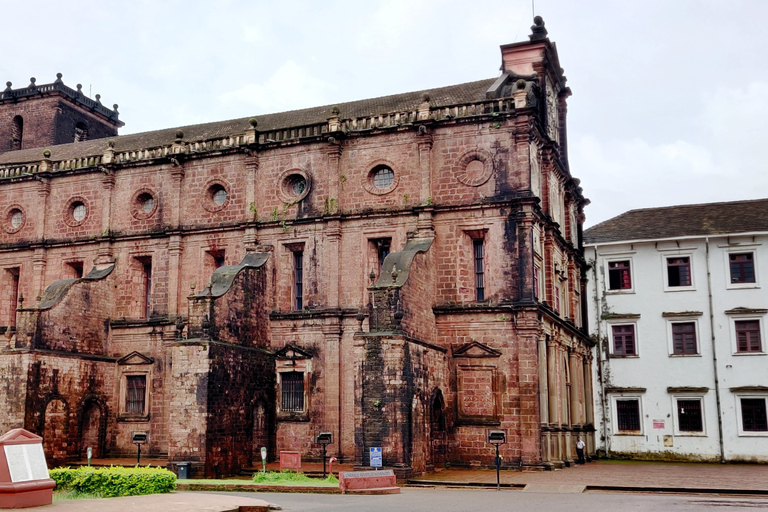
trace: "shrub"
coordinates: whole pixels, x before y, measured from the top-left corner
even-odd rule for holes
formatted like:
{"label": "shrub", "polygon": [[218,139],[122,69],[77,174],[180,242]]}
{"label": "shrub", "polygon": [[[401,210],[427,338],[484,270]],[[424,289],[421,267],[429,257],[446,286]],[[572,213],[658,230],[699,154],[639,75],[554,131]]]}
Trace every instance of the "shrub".
{"label": "shrub", "polygon": [[71,491],[78,493],[98,495],[105,497],[140,495],[172,492],[176,486],[176,477],[174,473],[165,469],[149,467],[111,467],[107,468],[81,467],[76,469],[66,468],[58,468],[50,471],[50,476],[56,483],[56,490]]}

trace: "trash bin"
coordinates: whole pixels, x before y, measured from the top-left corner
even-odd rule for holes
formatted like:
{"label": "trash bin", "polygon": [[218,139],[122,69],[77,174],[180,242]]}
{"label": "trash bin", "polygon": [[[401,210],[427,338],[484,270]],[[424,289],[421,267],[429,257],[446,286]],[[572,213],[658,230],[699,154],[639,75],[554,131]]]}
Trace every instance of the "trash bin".
{"label": "trash bin", "polygon": [[178,479],[190,479],[190,470],[191,462],[177,462],[178,475]]}

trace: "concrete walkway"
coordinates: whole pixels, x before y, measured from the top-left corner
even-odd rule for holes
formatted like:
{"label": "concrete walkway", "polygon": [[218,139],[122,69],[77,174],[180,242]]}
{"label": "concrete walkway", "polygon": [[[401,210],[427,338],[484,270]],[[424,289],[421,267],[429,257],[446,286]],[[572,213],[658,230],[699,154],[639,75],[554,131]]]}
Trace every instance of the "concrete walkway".
{"label": "concrete walkway", "polygon": [[[520,491],[555,493],[609,492],[614,491],[768,495],[768,465],[668,463],[616,461],[596,461],[583,466],[570,467],[562,470],[533,472],[501,471],[501,483],[505,488]],[[255,498],[231,496],[225,493],[220,494],[185,492],[176,492],[171,494],[91,500],[72,500],[55,502],[52,506],[30,508],[25,510],[44,510],[54,512],[87,512],[96,511],[125,512],[139,510],[149,512],[168,512],[178,510],[193,512],[268,511],[268,503]],[[495,470],[475,469],[446,469],[432,474],[410,480],[410,485],[449,486],[493,486],[496,482]],[[308,463],[301,468],[308,472],[323,468],[315,463]]]}
{"label": "concrete walkway", "polygon": [[21,509],[29,511],[68,512],[103,512],[107,510],[111,512],[173,512],[177,511],[190,512],[268,512],[270,503],[260,499],[255,498],[199,493],[175,492],[168,494],[159,494],[142,496],[96,499],[67,500],[57,501],[51,505]]}
{"label": "concrete walkway", "polygon": [[[768,494],[768,465],[675,463],[640,462],[630,461],[596,461],[587,464],[553,471],[531,472],[501,471],[500,482],[505,486],[522,489],[526,487],[543,489],[547,487],[553,488],[558,486],[575,489],[580,486],[587,491],[616,491],[697,492],[743,494]],[[496,485],[496,474],[494,470],[467,469],[447,469],[422,477],[411,479],[408,483],[434,485]]]}

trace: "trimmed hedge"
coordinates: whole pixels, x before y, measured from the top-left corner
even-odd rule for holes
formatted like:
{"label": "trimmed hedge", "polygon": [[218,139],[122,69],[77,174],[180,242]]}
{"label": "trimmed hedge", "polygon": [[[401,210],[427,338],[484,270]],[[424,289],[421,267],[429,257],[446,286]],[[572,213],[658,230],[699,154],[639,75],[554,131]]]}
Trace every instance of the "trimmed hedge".
{"label": "trimmed hedge", "polygon": [[130,496],[172,492],[176,487],[176,475],[172,472],[162,468],[148,467],[81,467],[76,469],[66,468],[58,468],[50,470],[50,476],[56,483],[56,490],[72,491],[76,493],[92,494],[107,497]]}

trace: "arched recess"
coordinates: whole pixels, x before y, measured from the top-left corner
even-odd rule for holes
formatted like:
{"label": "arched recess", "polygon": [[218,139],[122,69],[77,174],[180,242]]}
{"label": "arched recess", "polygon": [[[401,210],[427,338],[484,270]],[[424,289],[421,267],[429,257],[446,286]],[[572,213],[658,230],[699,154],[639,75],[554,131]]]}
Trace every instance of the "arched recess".
{"label": "arched recess", "polygon": [[42,427],[43,446],[46,458],[49,463],[49,467],[55,467],[66,463],[69,456],[69,406],[65,399],[59,395],[52,395],[46,402],[43,413],[42,421],[43,429]]}
{"label": "arched recess", "polygon": [[22,148],[23,130],[23,124],[24,124],[22,116],[18,115],[13,118],[11,125],[11,131],[10,150],[18,150]]}
{"label": "arched recess", "polygon": [[448,454],[448,445],[447,424],[445,410],[445,402],[441,390],[438,388],[433,391],[430,401],[430,444],[432,464],[436,467],[442,466],[449,461]]}
{"label": "arched recess", "polygon": [[262,458],[260,453],[261,447],[267,447],[267,460],[271,461],[276,459],[276,441],[275,414],[274,407],[269,406],[274,402],[268,399],[265,393],[259,392],[254,398],[250,406],[252,441],[252,454],[251,459],[254,467],[260,467]]}
{"label": "arched recess", "polygon": [[101,399],[95,396],[88,396],[83,401],[81,405],[78,421],[79,428],[78,437],[78,453],[81,458],[87,458],[87,448],[90,446],[93,450],[93,458],[104,458],[106,450],[107,407]]}

